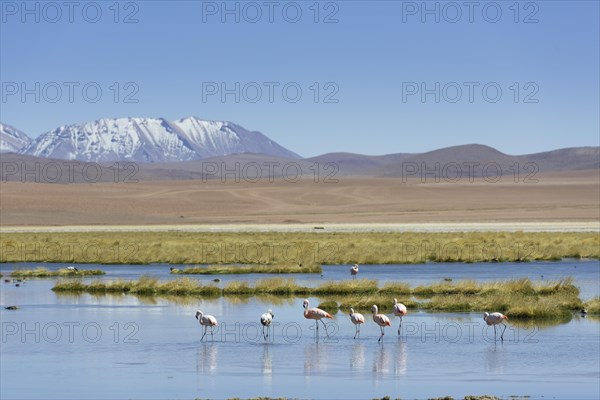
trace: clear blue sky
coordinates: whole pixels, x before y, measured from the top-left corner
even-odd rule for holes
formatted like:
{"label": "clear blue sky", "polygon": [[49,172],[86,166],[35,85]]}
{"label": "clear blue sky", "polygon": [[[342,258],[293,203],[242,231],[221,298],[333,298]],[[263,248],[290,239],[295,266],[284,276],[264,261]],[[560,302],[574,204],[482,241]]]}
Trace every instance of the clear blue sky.
{"label": "clear blue sky", "polygon": [[[426,2],[432,10],[438,4],[440,22],[435,22],[436,14],[422,14],[422,2],[340,1],[319,3],[318,23],[315,23],[315,2],[274,2],[273,23],[263,0],[247,5],[239,2],[240,23],[235,22],[235,14],[222,21],[222,1],[137,1],[137,9],[122,1],[116,23],[114,1],[100,2],[102,15],[96,24],[84,19],[83,8],[87,2],[79,2],[69,23],[69,8],[62,8],[59,19],[56,10],[39,2],[39,23],[35,14],[26,14],[21,2],[2,1],[0,72],[3,86],[0,121],[13,125],[33,137],[62,125],[106,117],[147,116],[172,120],[192,115],[207,119],[230,120],[252,130],[259,130],[288,148],[306,157],[337,150],[369,154],[416,152],[465,143],[485,143],[511,154],[531,153],[560,147],[599,145],[599,1],[521,1],[517,16],[514,1],[498,2],[502,15],[489,2],[476,2],[470,23],[469,9],[460,2]],[[232,89],[238,81],[241,87],[252,81],[262,86],[262,97],[254,103],[248,101],[256,97],[254,84],[248,85],[238,104],[231,93],[222,102],[220,95],[209,95],[206,82],[223,82]],[[86,101],[82,95],[82,85],[94,81],[104,91],[97,104]],[[281,87],[290,82],[302,88],[302,98],[295,104],[285,99]],[[40,82],[40,101],[37,104],[32,93],[22,101],[20,93],[10,94],[23,82],[35,91],[35,83]],[[423,83],[432,90],[440,82],[440,102],[436,103],[435,93],[427,95],[422,103],[420,93],[408,94]],[[64,82],[78,82],[72,104]],[[140,90],[132,96],[138,103],[124,103],[125,95],[137,87]],[[277,82],[272,103],[265,82]],[[475,82],[473,102],[469,102],[469,88],[464,82]],[[95,7],[86,8],[86,19],[95,19]],[[297,23],[287,22],[295,18],[296,4],[303,13]],[[62,95],[57,99],[52,82],[62,85]],[[119,82],[120,92],[116,103],[113,82]],[[338,103],[324,103],[325,96],[339,90],[330,97]],[[262,16],[252,24],[258,3]],[[491,102],[500,86],[502,95],[496,103]],[[316,103],[314,81],[321,86]],[[488,100],[482,94],[482,87],[488,83]],[[122,23],[129,14],[137,23]],[[324,18],[337,19],[336,23],[323,23]],[[457,16],[455,4],[461,6],[461,16]],[[457,97],[456,87],[461,87],[462,97]],[[293,85],[287,95],[295,97]],[[237,2],[226,3],[233,10]],[[27,2],[33,10],[37,2]],[[136,85],[125,88],[126,81]]]}

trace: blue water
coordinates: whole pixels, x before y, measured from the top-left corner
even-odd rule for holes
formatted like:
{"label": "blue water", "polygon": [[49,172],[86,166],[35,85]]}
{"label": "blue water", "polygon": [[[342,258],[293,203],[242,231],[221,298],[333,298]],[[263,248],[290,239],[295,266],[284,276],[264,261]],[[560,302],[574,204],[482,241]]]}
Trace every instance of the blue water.
{"label": "blue water", "polygon": [[[355,330],[347,315],[338,314],[328,324],[328,340],[322,326],[316,339],[314,322],[303,319],[302,299],[266,298],[171,299],[128,296],[58,295],[51,291],[55,279],[31,279],[19,288],[10,283],[0,283],[0,305],[20,305],[17,311],[1,310],[2,336],[0,344],[0,399],[20,399],[225,398],[229,397],[282,396],[305,398],[368,398],[379,397],[424,398],[450,395],[458,398],[470,394],[514,395],[557,398],[600,398],[600,324],[597,319],[575,315],[570,322],[548,327],[520,327],[509,321],[503,342],[494,341],[493,330],[485,325],[480,313],[410,313],[404,320],[402,336],[397,335],[398,319],[392,318],[393,326],[386,329],[383,344],[378,344],[379,329],[368,314],[359,339],[353,340]],[[455,280],[469,278],[484,280],[527,276],[533,279],[557,279],[572,275],[588,296],[599,295],[599,262],[580,262],[499,264],[433,264],[402,266],[361,266],[361,276],[381,280],[400,279],[414,285],[450,277]],[[170,279],[167,266],[101,266],[108,274],[100,279],[135,278],[143,273]],[[194,316],[197,308],[219,319],[220,327],[201,343],[202,330]],[[323,279],[349,278],[348,266],[325,267],[324,277],[304,275],[295,278],[317,285]],[[260,315],[268,309],[274,310],[275,322],[268,343],[264,341],[259,324]],[[266,275],[220,276],[223,285],[229,279],[261,279]],[[12,269],[13,265],[1,265],[2,272]],[[312,305],[317,305],[320,299],[310,298]],[[210,282],[214,276],[200,277]]]}

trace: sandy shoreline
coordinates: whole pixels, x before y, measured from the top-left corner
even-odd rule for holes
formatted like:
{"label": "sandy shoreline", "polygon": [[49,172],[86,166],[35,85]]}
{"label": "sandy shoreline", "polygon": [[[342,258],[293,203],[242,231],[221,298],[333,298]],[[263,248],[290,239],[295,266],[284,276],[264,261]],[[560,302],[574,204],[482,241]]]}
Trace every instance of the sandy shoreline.
{"label": "sandy shoreline", "polygon": [[86,232],[228,232],[483,232],[487,231],[496,232],[513,232],[517,231],[530,232],[600,232],[600,221],[574,221],[572,222],[502,222],[462,223],[352,223],[345,224],[339,223],[315,224],[228,224],[168,225],[134,225],[130,226],[118,225],[82,225],[48,226],[20,226],[0,227],[0,233],[21,233]]}

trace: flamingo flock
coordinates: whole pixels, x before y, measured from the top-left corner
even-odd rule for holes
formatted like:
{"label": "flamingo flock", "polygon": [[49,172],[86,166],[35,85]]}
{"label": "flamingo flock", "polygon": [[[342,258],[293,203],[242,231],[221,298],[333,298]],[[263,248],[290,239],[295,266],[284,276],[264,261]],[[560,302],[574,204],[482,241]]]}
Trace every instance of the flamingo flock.
{"label": "flamingo flock", "polygon": [[[315,320],[316,332],[318,338],[319,320],[323,324],[327,337],[329,338],[327,327],[323,319],[333,319],[332,315],[322,309],[314,307],[310,309],[310,303],[308,299],[303,300],[304,318]],[[498,312],[489,313],[485,312],[483,318],[488,326],[494,326],[494,339],[497,340],[497,332],[496,325],[503,325],[504,327],[499,339],[503,342],[503,336],[507,327],[504,321],[508,320],[508,316]],[[372,305],[371,309],[373,321],[380,327],[381,333],[378,339],[378,343],[381,343],[385,334],[384,328],[392,325],[390,318],[386,314],[379,313],[379,309],[377,305]],[[218,326],[218,322],[214,316],[204,314],[200,309],[196,313],[196,318],[204,329],[203,334],[200,340],[202,341],[206,335],[209,327],[211,328],[210,333],[212,338],[214,331],[214,327]],[[263,339],[268,342],[269,334],[269,329],[272,324],[274,316],[272,310],[268,310],[267,312],[261,315],[260,322],[263,327]],[[349,313],[350,319],[355,328],[355,332],[354,339],[360,336],[360,325],[365,324],[365,317],[361,314],[355,312],[353,308],[350,308]],[[400,323],[397,334],[401,335],[402,319],[407,313],[407,307],[394,298],[393,315],[400,317]]]}
{"label": "flamingo flock", "polygon": [[[311,309],[309,299],[304,299],[303,304],[304,311],[303,315],[305,319],[315,320],[316,334],[318,339],[319,321],[323,324],[327,337],[329,338],[327,327],[323,319],[334,319],[331,314],[319,308],[313,307]],[[495,341],[497,336],[496,325],[503,325],[504,327],[499,339],[503,342],[503,336],[507,326],[503,322],[509,318],[505,315],[498,312],[489,313],[485,311],[483,318],[487,325],[494,327],[494,335]],[[380,327],[381,333],[378,339],[378,343],[382,343],[385,333],[384,328],[392,325],[391,320],[387,315],[380,313],[378,306],[374,304],[371,308],[372,316],[373,321]],[[204,327],[203,335],[200,340],[202,341],[206,335],[209,327],[211,328],[210,332],[212,338],[214,331],[214,327],[218,326],[217,320],[214,316],[205,314],[199,309],[196,313],[196,318],[201,326]],[[401,335],[403,318],[407,315],[408,311],[406,306],[394,298],[392,311],[394,316],[399,317],[398,335]],[[260,318],[260,322],[263,328],[263,339],[268,342],[269,334],[269,330],[272,324],[274,316],[273,311],[269,309],[266,313],[262,314]],[[354,339],[360,336],[360,326],[365,323],[365,317],[361,314],[355,312],[353,308],[350,308],[349,313],[350,321],[355,327],[355,332]],[[355,278],[359,270],[358,264],[354,264],[350,269],[351,275]]]}

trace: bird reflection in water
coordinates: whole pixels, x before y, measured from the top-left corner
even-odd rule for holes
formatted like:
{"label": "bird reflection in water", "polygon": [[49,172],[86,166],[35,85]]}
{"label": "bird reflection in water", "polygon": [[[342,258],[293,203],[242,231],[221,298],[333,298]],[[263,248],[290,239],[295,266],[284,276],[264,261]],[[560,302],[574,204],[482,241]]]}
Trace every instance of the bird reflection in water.
{"label": "bird reflection in water", "polygon": [[391,347],[381,346],[377,348],[373,362],[373,368],[374,376],[379,377],[383,374],[387,375],[390,371],[391,354]]}
{"label": "bird reflection in water", "polygon": [[206,343],[202,343],[198,350],[198,354],[197,371],[205,373],[213,373],[217,370],[218,354],[218,344],[211,342]]}
{"label": "bird reflection in water", "polygon": [[265,384],[271,386],[272,382],[273,374],[272,363],[272,359],[270,354],[268,345],[263,345],[262,364],[262,370],[263,380]]}
{"label": "bird reflection in water", "polygon": [[272,360],[271,356],[269,352],[269,347],[264,345],[263,349],[262,364],[262,371],[263,375],[272,375]]}
{"label": "bird reflection in water", "polygon": [[394,376],[402,376],[406,374],[407,370],[407,357],[408,347],[406,342],[400,340],[394,344],[395,363],[394,364]]}
{"label": "bird reflection in water", "polygon": [[491,373],[504,373],[506,369],[507,359],[506,347],[501,343],[493,343],[485,349],[485,368],[486,372]]}
{"label": "bird reflection in water", "polygon": [[350,365],[351,369],[363,370],[365,365],[365,348],[363,343],[354,343],[353,347],[350,361]]}
{"label": "bird reflection in water", "polygon": [[318,371],[322,371],[326,368],[327,360],[327,356],[328,346],[325,344],[316,342],[318,343],[307,343],[304,348],[304,367],[305,375],[309,373]]}
{"label": "bird reflection in water", "polygon": [[373,367],[374,377],[378,379],[387,375],[402,376],[406,374],[407,370],[407,366],[408,350],[407,343],[400,340],[390,345],[383,346],[377,349],[373,362]]}

